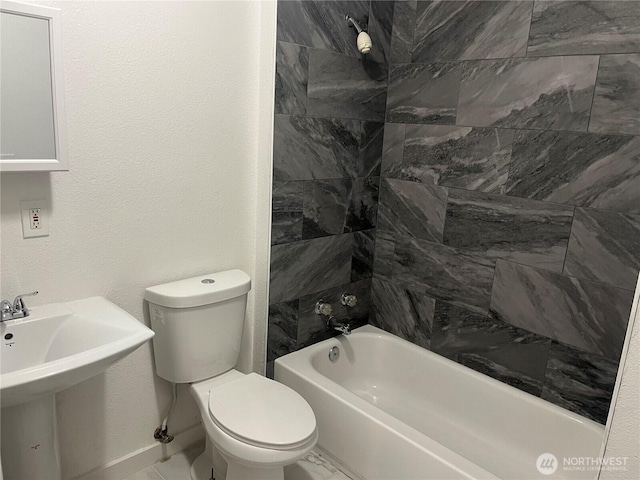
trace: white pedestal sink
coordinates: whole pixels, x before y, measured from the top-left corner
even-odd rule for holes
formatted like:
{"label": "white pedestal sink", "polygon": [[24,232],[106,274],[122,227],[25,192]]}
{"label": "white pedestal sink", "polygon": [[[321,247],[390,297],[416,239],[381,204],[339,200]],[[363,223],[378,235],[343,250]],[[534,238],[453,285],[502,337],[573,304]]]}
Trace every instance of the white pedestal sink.
{"label": "white pedestal sink", "polygon": [[55,393],[97,375],[153,337],[154,332],[123,310],[100,296],[82,300],[31,308],[31,315],[25,318],[3,322],[0,327],[1,350],[0,401],[2,408],[2,472],[4,480],[60,480],[60,466],[56,433]]}

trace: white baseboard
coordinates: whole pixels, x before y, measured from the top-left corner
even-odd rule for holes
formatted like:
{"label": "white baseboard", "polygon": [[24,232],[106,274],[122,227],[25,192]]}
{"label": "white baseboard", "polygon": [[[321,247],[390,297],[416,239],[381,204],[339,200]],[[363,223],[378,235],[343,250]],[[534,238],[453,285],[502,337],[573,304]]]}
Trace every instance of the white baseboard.
{"label": "white baseboard", "polygon": [[176,435],[173,441],[167,444],[163,444],[156,442],[92,470],[86,473],[76,477],[71,480],[120,480],[152,465],[192,446],[198,443],[204,443],[205,433],[201,424],[197,424]]}

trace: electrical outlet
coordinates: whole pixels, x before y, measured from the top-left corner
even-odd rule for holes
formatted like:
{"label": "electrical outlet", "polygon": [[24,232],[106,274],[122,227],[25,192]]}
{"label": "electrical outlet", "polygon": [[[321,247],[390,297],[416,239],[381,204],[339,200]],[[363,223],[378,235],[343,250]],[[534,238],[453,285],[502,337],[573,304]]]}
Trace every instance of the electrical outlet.
{"label": "electrical outlet", "polygon": [[41,215],[41,208],[31,208],[33,209],[29,209],[29,213],[30,227],[31,230],[42,229],[42,223],[40,219]]}
{"label": "electrical outlet", "polygon": [[47,205],[45,200],[30,200],[28,201],[21,201],[21,214],[22,220],[23,238],[40,237],[49,236],[49,228],[47,214]]}

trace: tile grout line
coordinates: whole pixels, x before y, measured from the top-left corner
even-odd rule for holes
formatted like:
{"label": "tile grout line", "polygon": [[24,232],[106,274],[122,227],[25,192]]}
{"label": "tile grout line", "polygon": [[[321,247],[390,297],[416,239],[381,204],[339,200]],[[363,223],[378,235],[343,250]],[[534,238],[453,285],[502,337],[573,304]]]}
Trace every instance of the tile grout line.
{"label": "tile grout line", "polygon": [[[394,1],[391,23],[391,37],[389,43],[388,58],[385,58],[387,67],[386,77],[385,100],[382,124],[382,142],[380,154],[380,170],[378,188],[378,196],[376,206],[376,214],[375,233],[371,256],[371,282],[369,290],[370,300],[370,305],[369,312],[367,316],[367,324],[371,324],[372,313],[375,308],[373,281],[375,270],[375,257],[376,250],[379,240],[378,230],[380,213],[380,208],[384,181],[386,177],[383,173],[383,162],[385,155],[385,142],[384,142],[386,130],[389,99],[389,91],[391,75],[391,58],[393,54],[392,44],[394,36],[396,8],[399,5]],[[370,3],[370,10],[371,6],[371,0]]]}
{"label": "tile grout line", "polygon": [[529,21],[529,27],[526,38],[527,44],[526,42],[525,51],[525,58],[531,58],[528,56],[529,50],[529,45],[531,38],[531,33],[533,22],[533,15],[535,8],[535,0],[534,0],[530,3],[532,3],[531,10],[531,15]]}
{"label": "tile grout line", "polygon": [[564,276],[570,278],[570,276],[566,274],[565,269],[566,271],[566,264],[568,256],[574,226],[577,207],[574,206],[572,216],[571,222],[571,226],[569,230],[569,236],[567,240],[567,244],[564,257],[561,273]]}
{"label": "tile grout line", "polygon": [[596,68],[596,75],[594,83],[592,96],[587,125],[586,132],[589,133],[597,133],[589,131],[591,124],[593,112],[593,108],[595,100],[599,74],[600,72],[600,66],[602,55],[598,56],[598,60]]}
{"label": "tile grout line", "polygon": [[[292,117],[336,121],[346,121],[365,122],[383,124],[399,124],[429,127],[473,128],[476,129],[494,129],[523,131],[542,132],[548,132],[590,135],[626,137],[640,137],[638,134],[620,133],[615,133],[609,132],[605,133],[582,130],[573,130],[546,128],[534,128],[521,126],[485,125],[446,124],[444,123],[422,123],[399,121],[375,120],[344,116],[332,116],[306,115],[286,113],[275,113],[274,116],[283,117]],[[385,116],[386,114],[386,104],[385,106]]]}

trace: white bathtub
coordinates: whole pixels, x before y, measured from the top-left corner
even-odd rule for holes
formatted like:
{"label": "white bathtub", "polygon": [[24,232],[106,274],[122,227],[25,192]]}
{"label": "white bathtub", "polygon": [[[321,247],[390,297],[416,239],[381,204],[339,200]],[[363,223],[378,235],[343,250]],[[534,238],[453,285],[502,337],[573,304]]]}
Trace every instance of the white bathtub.
{"label": "white bathtub", "polygon": [[[597,477],[597,471],[563,467],[564,458],[599,456],[604,427],[592,421],[532,396],[412,344],[372,326],[367,325],[356,330],[349,336],[340,336],[311,346],[277,359],[275,363],[275,379],[293,388],[309,402],[317,417],[319,432],[319,446],[354,472],[367,480],[382,479],[491,479],[526,480],[539,478],[590,479]],[[535,463],[542,453],[553,453],[559,462],[555,474],[541,475]],[[341,350],[338,360],[331,363],[328,353],[335,345]]]}

